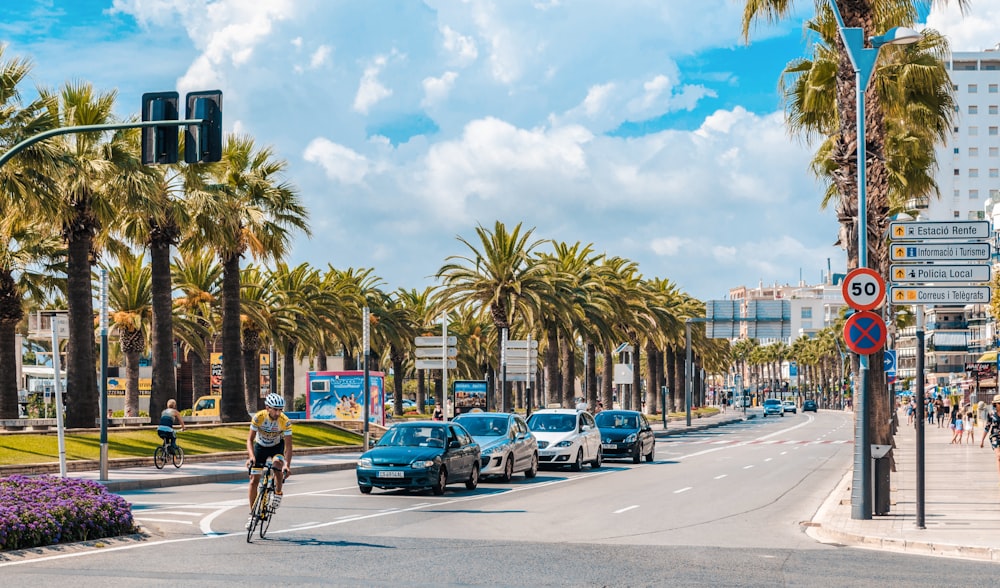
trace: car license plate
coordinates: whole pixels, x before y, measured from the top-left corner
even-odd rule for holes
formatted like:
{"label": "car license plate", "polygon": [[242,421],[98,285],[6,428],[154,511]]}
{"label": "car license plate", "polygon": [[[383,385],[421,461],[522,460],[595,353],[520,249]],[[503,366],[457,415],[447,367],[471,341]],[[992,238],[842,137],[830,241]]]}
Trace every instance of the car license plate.
{"label": "car license plate", "polygon": [[605,449],[617,449],[617,445],[613,443],[604,443],[606,444],[602,444],[602,448]]}
{"label": "car license plate", "polygon": [[377,473],[377,477],[382,478],[403,478],[404,476],[403,471],[398,471],[392,470],[390,471],[380,471]]}

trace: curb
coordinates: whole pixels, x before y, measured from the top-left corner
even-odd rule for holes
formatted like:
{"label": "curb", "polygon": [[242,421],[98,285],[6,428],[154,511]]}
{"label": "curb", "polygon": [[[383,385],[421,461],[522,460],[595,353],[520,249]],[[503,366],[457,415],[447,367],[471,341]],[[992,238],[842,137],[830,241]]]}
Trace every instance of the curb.
{"label": "curb", "polygon": [[[97,481],[109,491],[114,492],[130,491],[209,483],[221,483],[247,479],[247,472],[241,467],[239,471],[212,474],[186,475],[173,478],[162,478],[145,480]],[[301,474],[318,473],[351,469],[355,468],[355,462],[340,462],[336,463],[295,467],[295,474]]]}

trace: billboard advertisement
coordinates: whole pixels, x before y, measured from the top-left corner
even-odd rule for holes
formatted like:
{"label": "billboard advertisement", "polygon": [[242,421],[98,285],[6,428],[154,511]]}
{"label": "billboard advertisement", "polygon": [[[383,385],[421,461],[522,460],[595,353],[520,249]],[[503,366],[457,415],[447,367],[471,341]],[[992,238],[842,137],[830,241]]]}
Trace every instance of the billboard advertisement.
{"label": "billboard advertisement", "polygon": [[[364,413],[364,373],[360,371],[326,372],[308,372],[307,380],[306,419],[348,420],[362,421]],[[370,395],[369,422],[384,425],[384,374],[380,372],[369,372]]]}
{"label": "billboard advertisement", "polygon": [[475,411],[487,411],[487,381],[460,381],[453,382],[455,415]]}

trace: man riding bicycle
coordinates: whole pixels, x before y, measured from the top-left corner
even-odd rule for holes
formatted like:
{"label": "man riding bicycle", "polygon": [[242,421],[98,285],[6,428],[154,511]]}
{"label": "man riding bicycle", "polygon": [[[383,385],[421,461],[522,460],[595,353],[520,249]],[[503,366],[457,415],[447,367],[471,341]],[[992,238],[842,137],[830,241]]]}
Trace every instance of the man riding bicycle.
{"label": "man riding bicycle", "polygon": [[170,398],[167,402],[167,407],[162,411],[157,431],[158,435],[161,439],[168,440],[170,444],[170,455],[176,454],[176,437],[174,425],[179,423],[181,430],[185,430],[185,424],[179,412],[176,408],[176,401]]}
{"label": "man riding bicycle", "polygon": [[[284,479],[289,475],[292,455],[292,435],[291,422],[283,412],[284,401],[281,395],[271,392],[265,399],[265,409],[258,412],[252,419],[247,442],[248,459],[246,465],[252,469],[249,488],[249,503],[251,512],[257,496],[258,488],[263,466],[268,458],[272,458],[274,462],[281,462],[281,475],[275,476],[275,495],[270,506],[276,510],[281,502],[283,492],[282,488]],[[252,514],[247,523],[248,529],[252,521]]]}

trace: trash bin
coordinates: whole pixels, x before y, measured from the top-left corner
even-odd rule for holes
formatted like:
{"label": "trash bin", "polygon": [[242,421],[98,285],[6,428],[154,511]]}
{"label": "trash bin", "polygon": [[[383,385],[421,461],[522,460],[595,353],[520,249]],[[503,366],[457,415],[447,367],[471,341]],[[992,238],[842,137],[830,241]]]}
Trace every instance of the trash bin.
{"label": "trash bin", "polygon": [[891,449],[891,445],[881,445],[871,444],[873,492],[873,514],[878,515],[887,515],[890,511],[890,461],[888,454]]}

